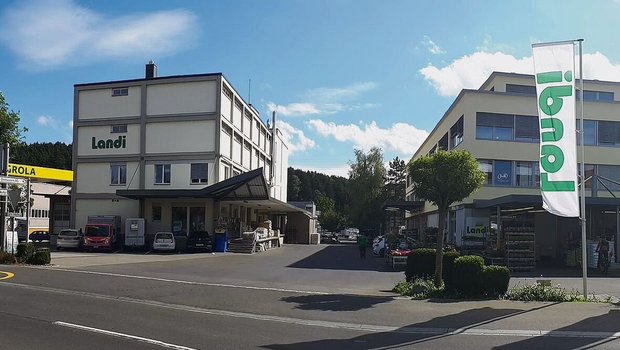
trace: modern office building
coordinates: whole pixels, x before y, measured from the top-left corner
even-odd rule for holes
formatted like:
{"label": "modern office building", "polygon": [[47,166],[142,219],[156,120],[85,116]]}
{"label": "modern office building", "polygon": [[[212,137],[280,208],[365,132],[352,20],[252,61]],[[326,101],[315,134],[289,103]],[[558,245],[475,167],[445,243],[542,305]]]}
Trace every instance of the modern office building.
{"label": "modern office building", "polygon": [[[574,265],[581,240],[581,228],[579,219],[558,217],[543,210],[539,186],[539,127],[534,76],[529,75],[493,72],[478,90],[462,90],[450,107],[413,157],[433,154],[438,150],[467,150],[478,160],[480,169],[486,174],[486,181],[483,187],[462,202],[453,204],[449,213],[447,239],[466,250],[495,251],[496,257],[501,252],[506,264],[515,268],[529,268],[536,262],[550,261],[559,264]],[[584,95],[586,217],[588,249],[592,254],[599,236],[604,235],[616,242],[620,237],[620,199],[615,197],[620,196],[620,83],[591,80],[584,80],[584,94],[577,93],[578,100]],[[416,210],[411,210],[407,216],[407,227],[418,229],[421,234],[433,231],[438,225],[437,209],[427,202]],[[417,199],[408,181],[407,200],[411,203]],[[618,248],[616,243],[614,256],[618,257]]]}
{"label": "modern office building", "polygon": [[[75,172],[72,193],[72,226],[83,228],[89,215],[119,215],[124,219],[130,217],[145,217],[147,235],[159,231],[171,231],[178,235],[184,235],[193,230],[206,230],[212,233],[217,224],[225,224],[231,236],[251,230],[264,220],[271,219],[274,227],[284,232],[287,224],[287,215],[305,215],[302,210],[286,204],[287,190],[288,149],[279,130],[274,125],[275,119],[265,122],[253,106],[245,102],[221,73],[158,77],[156,65],[151,62],[146,65],[146,78],[75,85],[74,106],[73,168]],[[308,234],[308,228],[296,228],[299,235]]]}

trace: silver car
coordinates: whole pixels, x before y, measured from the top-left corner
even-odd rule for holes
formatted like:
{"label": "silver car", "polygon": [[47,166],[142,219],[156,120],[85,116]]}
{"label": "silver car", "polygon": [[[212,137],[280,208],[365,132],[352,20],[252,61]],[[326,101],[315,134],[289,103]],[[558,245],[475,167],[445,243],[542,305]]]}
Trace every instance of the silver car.
{"label": "silver car", "polygon": [[58,235],[56,242],[56,246],[58,250],[65,248],[74,248],[78,249],[82,247],[83,243],[83,234],[76,229],[62,229]]}
{"label": "silver car", "polygon": [[176,248],[175,240],[174,236],[172,232],[157,232],[154,237],[153,246],[153,250],[162,251],[174,251]]}

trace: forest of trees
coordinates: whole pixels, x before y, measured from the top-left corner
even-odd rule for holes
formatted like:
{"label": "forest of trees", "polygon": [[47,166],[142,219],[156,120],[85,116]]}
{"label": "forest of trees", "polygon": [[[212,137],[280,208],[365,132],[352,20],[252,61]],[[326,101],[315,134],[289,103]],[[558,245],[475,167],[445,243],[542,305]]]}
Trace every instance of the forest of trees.
{"label": "forest of trees", "polygon": [[386,199],[395,199],[404,200],[406,183],[406,163],[397,157],[390,161],[388,170],[384,167],[382,149],[374,148],[367,152],[355,149],[355,161],[350,163],[349,178],[327,175],[315,172],[288,168],[288,201],[313,201],[321,212],[319,219],[323,228],[329,231],[334,231],[345,227],[352,226],[367,230],[379,230],[384,214],[380,207]]}
{"label": "forest of trees", "polygon": [[41,143],[23,144],[23,143],[15,145],[11,148],[10,155],[11,162],[19,164],[46,167],[70,170],[72,169],[72,145],[59,142],[54,143],[48,142],[50,143]]}

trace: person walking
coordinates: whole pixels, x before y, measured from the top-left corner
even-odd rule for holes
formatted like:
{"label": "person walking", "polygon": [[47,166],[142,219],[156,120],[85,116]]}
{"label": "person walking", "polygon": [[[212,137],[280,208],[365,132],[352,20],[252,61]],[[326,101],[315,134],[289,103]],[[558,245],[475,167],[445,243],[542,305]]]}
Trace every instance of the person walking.
{"label": "person walking", "polygon": [[359,248],[360,254],[360,258],[365,259],[368,240],[366,236],[362,234],[358,234],[357,239],[357,243]]}
{"label": "person walking", "polygon": [[604,235],[601,235],[595,251],[598,253],[597,268],[606,274],[609,262],[609,243]]}

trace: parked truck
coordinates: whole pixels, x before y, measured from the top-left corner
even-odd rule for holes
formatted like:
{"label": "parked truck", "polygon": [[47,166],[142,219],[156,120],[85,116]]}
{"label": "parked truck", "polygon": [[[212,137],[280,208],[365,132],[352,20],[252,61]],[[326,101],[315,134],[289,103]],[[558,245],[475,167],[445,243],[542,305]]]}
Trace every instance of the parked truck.
{"label": "parked truck", "polygon": [[127,218],[125,221],[125,241],[124,243],[125,247],[136,248],[145,248],[145,218]]}
{"label": "parked truck", "polygon": [[84,249],[91,251],[96,249],[113,250],[117,243],[121,234],[121,217],[116,215],[98,215],[96,216],[88,216],[87,222],[84,233]]}

